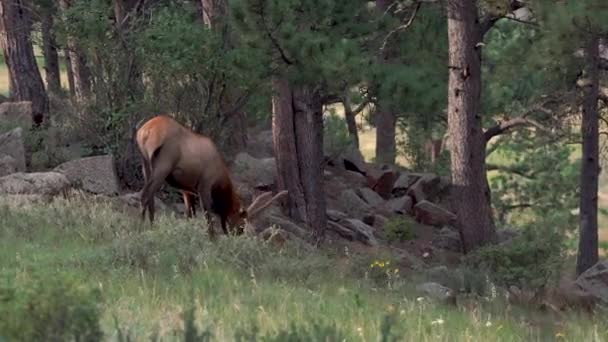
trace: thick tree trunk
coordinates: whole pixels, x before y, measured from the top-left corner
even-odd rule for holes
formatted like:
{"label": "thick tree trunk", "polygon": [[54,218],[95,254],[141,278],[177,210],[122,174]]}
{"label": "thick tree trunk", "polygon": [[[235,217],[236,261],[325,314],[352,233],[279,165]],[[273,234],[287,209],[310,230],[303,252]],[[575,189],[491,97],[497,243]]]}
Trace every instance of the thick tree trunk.
{"label": "thick tree trunk", "polygon": [[[384,164],[394,164],[396,159],[396,144],[395,140],[396,122],[396,117],[394,112],[390,107],[383,103],[383,99],[379,99],[379,103],[377,105],[375,114],[376,132],[376,144],[375,148],[376,158],[376,162]],[[376,0],[376,6],[378,11],[382,14],[386,11],[393,2],[389,0]],[[379,58],[379,63],[389,63],[388,57],[385,52]]]}
{"label": "thick tree trunk", "polygon": [[55,37],[53,30],[54,22],[53,16],[54,12],[52,8],[48,8],[43,15],[42,22],[42,29],[43,51],[45,62],[45,70],[46,74],[45,77],[47,86],[47,90],[51,93],[57,94],[61,88],[59,62]]}
{"label": "thick tree trunk", "polygon": [[[69,55],[69,59],[70,65],[68,65],[72,73],[75,97],[77,101],[83,101],[90,95],[91,83],[91,74],[86,62],[86,59],[75,38],[71,36],[67,36],[67,51]],[[60,0],[60,5],[63,11],[67,10],[71,4],[71,0]]]}
{"label": "thick tree trunk", "polygon": [[25,8],[21,1],[15,0],[0,0],[0,44],[4,52],[5,62],[10,72],[12,99],[19,101],[32,101],[32,118],[34,126],[38,126],[48,121],[49,103],[42,79],[34,56],[31,38],[31,25],[30,8]]}
{"label": "thick tree trunk", "polygon": [[287,200],[287,207],[290,218],[305,222],[310,227],[315,243],[320,243],[324,237],[326,222],[326,205],[323,184],[323,128],[322,105],[320,101],[320,97],[304,87],[292,87],[288,80],[277,78],[273,80],[274,95],[273,100],[273,139],[278,172],[278,184],[279,190],[286,189],[289,193]]}
{"label": "thick tree trunk", "polygon": [[451,145],[450,151],[451,157],[452,180],[455,189],[454,204],[458,218],[458,223],[465,253],[484,245],[495,241],[496,233],[491,208],[489,187],[487,181],[485,163],[485,143],[482,128],[480,112],[481,78],[481,48],[478,44],[482,39],[475,0],[448,0],[448,11],[449,67],[448,123]]}
{"label": "thick tree trunk", "polygon": [[595,34],[589,41],[586,53],[587,59],[587,65],[586,76],[592,81],[584,89],[584,97],[581,132],[583,140],[580,182],[581,191],[580,198],[580,221],[579,240],[576,271],[578,276],[598,262],[598,187],[599,159],[599,121],[598,112],[599,78],[599,37]]}

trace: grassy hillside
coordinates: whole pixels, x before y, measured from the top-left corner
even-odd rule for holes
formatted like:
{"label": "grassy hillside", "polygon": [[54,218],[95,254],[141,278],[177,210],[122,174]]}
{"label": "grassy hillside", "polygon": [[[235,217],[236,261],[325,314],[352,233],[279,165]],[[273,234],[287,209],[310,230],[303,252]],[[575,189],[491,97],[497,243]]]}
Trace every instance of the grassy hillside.
{"label": "grassy hillside", "polygon": [[[0,279],[0,298],[6,298],[0,312],[13,320],[0,320],[0,332],[16,329],[22,333],[36,330],[32,326],[60,330],[70,326],[72,319],[82,324],[83,317],[95,317],[93,308],[75,315],[74,310],[83,310],[84,289],[93,289],[99,292],[100,325],[106,341],[119,339],[117,328],[137,341],[147,340],[154,334],[164,340],[177,340],[184,330],[184,309],[194,308],[196,326],[212,333],[216,341],[233,341],[238,333],[248,335],[244,340],[260,340],[263,335],[277,341],[294,340],[276,335],[291,331],[302,340],[318,340],[375,341],[388,332],[407,341],[526,341],[539,340],[608,341],[608,317],[600,315],[592,317],[571,313],[562,316],[526,310],[509,304],[500,296],[461,302],[458,307],[436,304],[414,292],[416,275],[399,268],[396,259],[379,272],[369,266],[375,254],[333,249],[313,254],[295,244],[281,250],[249,238],[221,238],[214,242],[209,241],[200,222],[163,216],[154,227],[139,224],[136,212],[118,212],[108,203],[77,197],[69,201],[58,199],[49,204],[17,206],[5,198],[0,200],[0,273],[2,277],[14,279],[12,284]],[[59,279],[73,279],[77,285],[70,290],[53,291]],[[2,296],[7,286],[16,290],[19,295],[14,298]],[[63,316],[65,320],[58,324],[47,318],[43,312],[53,312],[49,317]],[[320,324],[315,330],[314,321]]]}

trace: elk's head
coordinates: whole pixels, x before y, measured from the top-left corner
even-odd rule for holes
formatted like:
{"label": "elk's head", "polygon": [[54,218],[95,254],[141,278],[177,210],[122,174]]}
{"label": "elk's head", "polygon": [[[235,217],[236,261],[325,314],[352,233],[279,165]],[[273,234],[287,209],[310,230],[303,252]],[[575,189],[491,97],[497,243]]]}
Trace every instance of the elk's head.
{"label": "elk's head", "polygon": [[274,202],[288,193],[288,190],[284,190],[273,196],[271,191],[263,193],[254,199],[250,205],[246,209],[240,205],[235,206],[238,208],[233,214],[228,217],[228,224],[234,228],[237,235],[242,234],[245,226],[248,222],[254,219],[269,206]]}

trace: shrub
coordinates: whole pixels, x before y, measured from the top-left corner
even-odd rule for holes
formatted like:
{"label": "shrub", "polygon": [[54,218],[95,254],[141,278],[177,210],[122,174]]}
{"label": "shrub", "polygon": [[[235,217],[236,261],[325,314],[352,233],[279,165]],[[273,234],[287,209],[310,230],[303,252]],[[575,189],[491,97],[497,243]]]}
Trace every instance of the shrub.
{"label": "shrub", "polygon": [[389,242],[398,241],[406,241],[411,240],[416,238],[417,236],[414,230],[416,223],[411,217],[393,217],[388,220],[384,226],[384,230],[387,238]]}
{"label": "shrub", "polygon": [[0,288],[0,339],[32,341],[64,341],[68,340],[85,341],[99,341],[103,337],[99,323],[101,298],[98,289],[91,289],[80,285],[72,278],[68,276],[54,276],[44,275],[42,278],[35,277],[23,283],[8,282]]}
{"label": "shrub", "polygon": [[550,229],[536,227],[524,229],[522,234],[506,243],[484,247],[471,254],[465,259],[465,263],[472,268],[487,271],[492,281],[499,285],[508,286],[513,285],[534,290],[540,289],[557,281],[560,273],[560,269],[565,255],[565,237],[560,233]]}

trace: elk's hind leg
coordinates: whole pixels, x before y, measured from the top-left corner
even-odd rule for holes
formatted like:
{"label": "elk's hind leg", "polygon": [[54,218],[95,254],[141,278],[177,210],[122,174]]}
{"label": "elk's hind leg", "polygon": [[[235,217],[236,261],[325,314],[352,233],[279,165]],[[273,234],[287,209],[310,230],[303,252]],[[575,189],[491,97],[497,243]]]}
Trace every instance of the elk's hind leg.
{"label": "elk's hind leg", "polygon": [[183,199],[185,207],[186,215],[188,218],[192,218],[196,215],[195,206],[193,202],[195,201],[194,195],[186,191],[182,191]]}
{"label": "elk's hind leg", "polygon": [[153,222],[155,213],[154,198],[155,195],[165,181],[165,180],[174,168],[175,164],[171,158],[159,158],[157,153],[157,157],[152,161],[150,177],[143,189],[141,196],[142,206],[148,210],[150,222]]}
{"label": "elk's hind leg", "polygon": [[148,185],[150,178],[151,168],[150,163],[146,157],[142,154],[141,157],[142,167],[142,171],[144,178],[144,186],[141,191],[140,194],[140,201],[142,210],[141,211],[141,216],[142,222],[145,218],[145,213],[147,208],[147,204],[144,201],[143,195],[144,191],[144,190]]}

